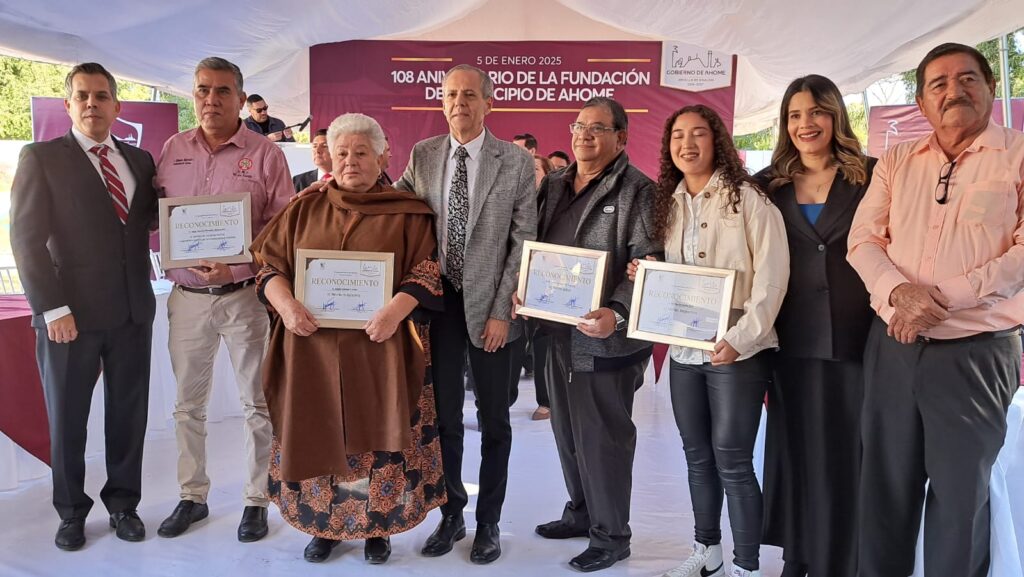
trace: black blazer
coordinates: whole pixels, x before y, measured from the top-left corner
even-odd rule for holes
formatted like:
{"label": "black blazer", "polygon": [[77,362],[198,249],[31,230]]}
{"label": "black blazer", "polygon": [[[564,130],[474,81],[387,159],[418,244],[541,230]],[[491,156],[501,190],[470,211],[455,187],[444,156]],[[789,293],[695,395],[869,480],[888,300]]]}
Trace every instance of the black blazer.
{"label": "black blazer", "polygon": [[33,312],[32,326],[45,329],[43,312],[69,305],[79,331],[112,329],[127,323],[152,323],[155,311],[155,300],[150,282],[149,233],[156,216],[157,196],[152,184],[155,168],[151,155],[145,151],[115,140],[137,182],[126,224],[122,224],[116,214],[104,182],[70,131],[65,136],[50,141],[30,144],[23,148],[13,182],[10,231],[13,251],[20,277]]}
{"label": "black blazer", "polygon": [[[862,357],[869,327],[875,315],[869,304],[869,294],[859,276],[847,261],[847,241],[853,216],[867,188],[867,183],[859,186],[846,181],[840,172],[833,182],[824,207],[815,225],[811,224],[802,213],[796,200],[792,182],[774,191],[773,200],[781,212],[785,222],[789,245],[791,270],[787,292],[775,324],[779,340],[780,354],[791,357],[837,360],[858,360]],[[869,183],[876,159],[869,157],[867,167]],[[768,168],[755,175],[766,186]]]}
{"label": "black blazer", "polygon": [[295,175],[292,179],[296,193],[300,192],[317,180],[318,170],[314,168],[313,170]]}

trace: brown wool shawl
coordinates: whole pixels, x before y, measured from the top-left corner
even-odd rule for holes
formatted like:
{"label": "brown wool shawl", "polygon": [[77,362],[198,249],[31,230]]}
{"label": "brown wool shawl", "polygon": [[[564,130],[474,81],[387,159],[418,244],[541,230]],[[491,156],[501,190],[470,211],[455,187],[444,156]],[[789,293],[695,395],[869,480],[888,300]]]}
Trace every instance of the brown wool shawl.
{"label": "brown wool shawl", "polygon": [[[284,480],[297,481],[324,475],[351,475],[346,456],[371,451],[402,451],[411,441],[410,422],[428,369],[424,348],[410,320],[402,323],[393,337],[382,343],[372,343],[362,329],[320,329],[307,338],[288,332],[279,318],[275,318],[263,369],[263,386],[275,435],[281,445],[281,470]],[[377,184],[364,194],[340,190],[332,180],[326,194],[312,194],[295,201],[273,219],[251,245],[252,252],[259,266],[270,267],[293,285],[296,248],[384,252],[395,253],[394,291],[413,268],[435,253],[432,210],[413,194]]]}

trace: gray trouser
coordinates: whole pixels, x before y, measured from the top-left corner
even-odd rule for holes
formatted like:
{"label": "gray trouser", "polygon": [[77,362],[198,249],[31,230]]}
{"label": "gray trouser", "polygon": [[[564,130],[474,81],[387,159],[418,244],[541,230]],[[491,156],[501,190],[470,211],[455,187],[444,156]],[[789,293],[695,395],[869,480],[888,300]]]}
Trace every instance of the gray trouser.
{"label": "gray trouser", "polygon": [[614,371],[602,372],[572,372],[570,337],[555,336],[551,339],[544,368],[550,395],[551,422],[562,469],[570,499],[563,512],[562,520],[572,527],[590,530],[590,546],[620,552],[630,545],[629,518],[633,462],[636,443],[636,429],[631,416],[635,391],[643,382],[645,363],[639,362]]}
{"label": "gray trouser", "polygon": [[955,342],[920,342],[904,346],[887,335],[885,324],[878,320],[872,326],[865,352],[865,396],[862,417],[863,459],[860,492],[859,576],[864,577],[887,577],[912,574],[922,512],[925,508],[924,563],[926,577],[986,577],[990,560],[989,481],[993,464],[1005,438],[1007,409],[1020,382],[1021,342],[1019,336]]}

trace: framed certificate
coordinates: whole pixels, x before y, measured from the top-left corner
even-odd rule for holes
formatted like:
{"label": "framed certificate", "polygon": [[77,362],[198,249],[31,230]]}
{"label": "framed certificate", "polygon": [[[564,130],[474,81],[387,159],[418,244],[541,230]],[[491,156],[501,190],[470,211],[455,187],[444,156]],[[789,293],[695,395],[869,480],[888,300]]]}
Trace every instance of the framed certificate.
{"label": "framed certificate", "polygon": [[526,241],[523,250],[517,295],[522,303],[515,312],[524,316],[574,325],[592,322],[581,318],[586,314],[600,307],[608,256],[608,252],[530,241]]}
{"label": "framed certificate", "polygon": [[199,265],[202,259],[229,264],[247,263],[253,261],[248,248],[251,242],[251,214],[249,193],[239,193],[210,196],[163,198],[159,200],[160,259],[164,269],[181,268]]}
{"label": "framed certificate", "polygon": [[372,316],[392,299],[394,254],[388,253],[301,249],[296,250],[294,290],[295,296],[319,322],[323,328],[361,329]]}
{"label": "framed certificate", "polygon": [[736,272],[732,270],[642,260],[638,266],[632,300],[626,337],[711,351],[727,330]]}

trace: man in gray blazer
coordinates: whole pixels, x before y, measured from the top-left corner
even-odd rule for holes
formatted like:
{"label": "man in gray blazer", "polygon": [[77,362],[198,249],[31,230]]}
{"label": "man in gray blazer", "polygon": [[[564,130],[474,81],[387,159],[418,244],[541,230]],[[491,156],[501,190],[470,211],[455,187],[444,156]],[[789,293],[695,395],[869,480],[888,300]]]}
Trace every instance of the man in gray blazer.
{"label": "man in gray blazer", "polygon": [[156,304],[150,283],[149,229],[156,216],[157,197],[152,184],[155,163],[149,153],[111,138],[110,127],[120,111],[115,78],[97,62],[76,65],[67,75],[65,105],[74,126],[64,137],[24,146],[12,186],[11,242],[17,267],[32,311],[37,343],[37,360],[45,395],[49,423],[54,506],[62,520],[54,541],[60,550],[75,551],[85,544],[84,522],[94,502],[85,492],[85,448],[90,405],[98,375],[102,367],[105,396],[105,449],[107,480],[99,495],[110,515],[109,523],[121,540],[142,541],[146,530],[136,511],[141,495],[141,469],[147,418],[152,326]]}
{"label": "man in gray blazer", "polygon": [[522,335],[522,326],[511,321],[511,296],[515,290],[523,243],[536,237],[537,216],[533,157],[511,143],[499,140],[483,127],[493,102],[493,83],[486,73],[469,65],[457,65],[446,73],[443,84],[443,108],[451,133],[420,141],[413,149],[407,169],[395,187],[413,191],[426,200],[437,215],[437,231],[445,299],[445,314],[431,322],[432,367],[448,502],[442,507],[443,519],[421,551],[426,556],[439,556],[450,552],[455,542],[466,535],[462,512],[469,500],[461,477],[463,449],[464,360],[468,346],[469,361],[476,384],[476,398],[482,442],[479,496],[476,511],[477,529],[470,558],[476,564],[490,563],[500,556],[498,525],[507,483],[507,469],[511,446],[509,408],[513,374],[517,377],[520,364],[511,344]]}

